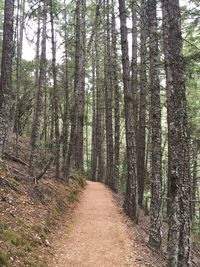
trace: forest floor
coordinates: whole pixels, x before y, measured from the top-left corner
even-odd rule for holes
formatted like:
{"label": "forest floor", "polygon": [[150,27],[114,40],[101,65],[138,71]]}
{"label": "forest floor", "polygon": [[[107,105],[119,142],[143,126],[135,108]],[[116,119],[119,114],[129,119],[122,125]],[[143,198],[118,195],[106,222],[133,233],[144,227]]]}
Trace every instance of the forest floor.
{"label": "forest floor", "polygon": [[[163,267],[166,255],[167,233],[167,224],[163,223],[163,253],[153,252],[148,246],[149,224],[149,216],[145,216],[144,212],[140,209],[139,225],[135,225],[125,214],[122,207],[123,198],[113,192],[102,183],[88,182],[84,191],[85,177],[77,173],[71,175],[68,183],[62,180],[55,179],[54,175],[55,171],[53,165],[38,183],[34,184],[28,174],[29,139],[19,138],[19,162],[14,156],[15,139],[11,136],[6,145],[6,157],[0,168],[0,267],[68,267],[73,266],[82,267],[147,267]],[[200,255],[198,239],[196,238],[194,243],[195,251],[193,259],[194,266],[200,266]],[[45,157],[36,171],[39,173],[45,164]],[[41,155],[46,154],[41,150]]]}
{"label": "forest floor", "polygon": [[[27,160],[29,157],[29,139],[20,138],[19,147],[19,157],[15,159],[15,138],[11,137],[6,144],[6,156],[3,162],[0,162],[0,267],[47,267],[46,256],[51,254],[53,249],[49,241],[50,236],[59,228],[62,223],[62,219],[71,214],[77,202],[80,193],[83,189],[85,183],[85,179],[77,173],[73,173],[70,177],[69,182],[62,180],[55,179],[55,171],[53,165],[36,185],[33,180],[28,176],[28,165]],[[45,164],[45,157],[37,169],[37,173],[40,173]],[[41,155],[46,154],[41,149]]]}
{"label": "forest floor", "polygon": [[82,194],[78,205],[73,214],[70,224],[68,219],[66,224],[60,230],[58,237],[58,232],[51,241],[51,244],[55,250],[54,258],[49,260],[49,267],[56,267],[80,266],[91,267],[113,267],[117,266],[122,267],[130,266],[137,267],[152,266],[150,267],[164,266],[164,261],[158,254],[154,253],[146,246],[146,242],[138,231],[140,228],[132,223],[131,223],[118,204],[114,194],[103,184],[95,182],[87,182],[86,188]]}

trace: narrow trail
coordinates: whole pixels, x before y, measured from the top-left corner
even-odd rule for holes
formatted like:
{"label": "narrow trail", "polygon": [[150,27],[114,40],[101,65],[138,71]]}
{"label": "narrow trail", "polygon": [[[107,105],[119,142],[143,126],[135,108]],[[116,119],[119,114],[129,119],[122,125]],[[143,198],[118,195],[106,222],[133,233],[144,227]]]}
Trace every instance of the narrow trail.
{"label": "narrow trail", "polygon": [[60,240],[58,240],[55,245],[56,249],[56,254],[51,264],[52,267],[84,266],[91,267],[106,267],[117,266],[121,267],[132,266],[136,267],[151,266],[149,265],[145,265],[141,260],[140,255],[140,249],[136,243],[135,246],[137,253],[133,253],[134,249],[134,245],[129,234],[129,229],[124,220],[123,216],[120,212],[119,209],[113,200],[112,193],[102,184],[94,182],[87,182],[87,186],[80,199],[80,201],[74,215],[73,222],[68,226],[67,226]]}

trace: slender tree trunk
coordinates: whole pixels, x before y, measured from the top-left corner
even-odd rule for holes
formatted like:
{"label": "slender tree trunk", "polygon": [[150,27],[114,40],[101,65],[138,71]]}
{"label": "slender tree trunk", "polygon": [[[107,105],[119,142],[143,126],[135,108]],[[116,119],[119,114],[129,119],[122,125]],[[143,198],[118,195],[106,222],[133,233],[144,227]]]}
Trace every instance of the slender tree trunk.
{"label": "slender tree trunk", "polygon": [[103,128],[102,119],[103,113],[102,115],[103,96],[103,91],[101,86],[100,71],[100,36],[99,32],[100,20],[100,10],[101,0],[97,0],[96,3],[96,7],[95,28],[95,45],[94,43],[95,49],[95,62],[96,60],[95,69],[95,76],[96,96],[96,140],[97,152],[96,150],[97,156],[97,179],[98,181],[102,181],[104,174],[103,150]]}
{"label": "slender tree trunk", "polygon": [[163,21],[164,39],[164,47],[166,70],[167,91],[168,125],[168,146],[169,168],[168,172],[169,180],[169,191],[170,195],[169,206],[169,226],[167,258],[167,267],[186,267],[191,266],[191,261],[190,257],[191,251],[191,239],[190,235],[191,221],[190,215],[191,211],[190,204],[190,192],[191,188],[189,170],[189,145],[187,123],[186,92],[184,76],[184,66],[182,52],[182,45],[181,22],[180,8],[178,0],[162,0]]}
{"label": "slender tree trunk", "polygon": [[64,108],[63,127],[62,139],[63,143],[63,175],[66,180],[67,178],[67,163],[68,145],[69,125],[69,117],[68,119],[69,114],[67,113],[69,113],[68,108],[69,110],[69,88],[68,61],[68,45],[67,26],[67,15],[66,8],[67,10],[66,2],[65,0],[64,4],[65,6],[64,11],[65,29],[65,41],[64,39],[65,45],[65,82],[64,86],[65,92],[65,101]]}
{"label": "slender tree trunk", "polygon": [[54,146],[55,153],[56,177],[58,180],[60,176],[60,143],[59,124],[59,111],[58,102],[59,104],[58,96],[57,75],[56,56],[56,47],[54,29],[53,7],[53,0],[51,0],[50,3],[50,9],[51,29],[51,35],[52,55],[52,62],[53,82],[53,94],[52,92],[54,104],[53,115],[55,130],[55,148]]}
{"label": "slender tree trunk", "polygon": [[[75,166],[77,170],[83,170],[83,137],[84,119],[84,115],[85,85],[85,54],[86,50],[85,45],[85,37],[86,39],[85,32],[85,19],[86,5],[85,0],[81,1],[77,0],[77,20],[76,29],[77,33],[76,46],[75,75],[75,82],[74,86],[75,86],[76,97],[77,119],[76,131],[77,135],[76,136],[75,159]],[[79,41],[80,43],[77,42]]]}
{"label": "slender tree trunk", "polygon": [[85,70],[84,71],[85,65],[85,12],[85,1],[76,0],[76,10],[75,41],[75,67],[74,90],[74,103],[72,108],[71,117],[71,127],[70,140],[66,165],[66,175],[68,177],[71,164],[72,158],[73,157],[75,161],[75,167],[78,171],[83,169],[83,137],[84,115],[84,104]]}
{"label": "slender tree trunk", "polygon": [[89,126],[88,128],[89,124],[88,120],[89,114],[89,107],[90,101],[88,93],[87,92],[86,99],[86,107],[85,122],[85,150],[86,158],[85,156],[86,160],[86,171],[88,175],[89,172]]}
{"label": "slender tree trunk", "polygon": [[113,65],[112,67],[113,71],[112,75],[114,92],[114,130],[115,128],[114,135],[114,171],[113,184],[114,188],[112,189],[117,192],[119,182],[119,178],[120,172],[119,174],[120,164],[120,114],[120,97],[118,81],[118,65],[117,56],[118,58],[117,51],[117,38],[116,23],[115,12],[114,8],[116,3],[114,0],[112,0],[112,51]]}
{"label": "slender tree trunk", "polygon": [[105,12],[106,12],[106,32],[105,30],[106,38],[105,43],[106,49],[105,47],[106,52],[105,65],[105,96],[106,118],[106,184],[110,186],[113,190],[114,185],[113,184],[113,157],[114,153],[113,148],[113,128],[112,107],[112,100],[113,96],[112,87],[112,81],[110,65],[111,59],[111,51],[110,30],[110,2],[111,1],[107,0]]}
{"label": "slender tree trunk", "polygon": [[121,29],[121,36],[122,58],[123,74],[124,92],[125,114],[126,138],[127,160],[127,184],[124,207],[126,211],[131,218],[138,224],[138,215],[139,211],[138,206],[138,188],[137,183],[136,160],[136,137],[134,121],[133,108],[133,103],[131,87],[130,74],[130,69],[128,51],[127,31],[126,20],[126,8],[124,0],[119,0],[119,6]]}
{"label": "slender tree trunk", "polygon": [[35,174],[35,167],[37,156],[39,144],[39,139],[40,123],[40,119],[42,108],[42,96],[45,78],[46,55],[46,29],[47,11],[46,0],[43,0],[43,25],[42,40],[41,49],[40,68],[38,82],[37,90],[35,96],[34,113],[33,118],[32,129],[30,145],[31,147],[30,157],[29,166],[29,170],[30,176],[34,176]]}
{"label": "slender tree trunk", "polygon": [[140,56],[140,100],[139,119],[138,138],[137,142],[138,140],[137,154],[138,152],[137,161],[137,172],[138,182],[139,202],[139,206],[143,206],[144,185],[145,179],[145,148],[146,142],[145,138],[146,132],[146,91],[147,77],[146,73],[147,55],[147,21],[146,17],[147,2],[146,0],[142,0],[141,3],[141,25],[140,30],[141,32],[140,37],[141,35]]}
{"label": "slender tree trunk", "polygon": [[18,5],[18,9],[17,22],[16,29],[17,41],[17,45],[16,49],[17,49],[16,69],[16,88],[17,90],[16,95],[16,99],[14,116],[14,120],[13,131],[16,135],[16,147],[15,149],[17,158],[18,156],[18,149],[19,129],[19,98],[21,82],[21,65],[22,55],[23,39],[24,21],[25,5],[25,1],[23,0],[20,2],[19,0]]}
{"label": "slender tree trunk", "polygon": [[6,139],[9,116],[11,96],[12,84],[12,68],[13,46],[13,26],[14,4],[14,0],[5,0],[4,11],[4,17],[3,36],[2,53],[1,66],[0,89],[0,160],[3,157],[4,145]]}
{"label": "slender tree trunk", "polygon": [[97,163],[97,141],[96,137],[97,133],[96,132],[97,129],[96,124],[97,124],[96,119],[96,98],[95,81],[95,64],[94,53],[93,51],[93,55],[92,74],[92,106],[93,110],[92,119],[92,137],[91,154],[91,180],[96,181]]}
{"label": "slender tree trunk", "polygon": [[150,230],[149,243],[155,250],[160,250],[161,246],[162,239],[161,235],[162,217],[162,166],[161,143],[161,115],[160,92],[160,85],[158,64],[159,62],[158,39],[157,28],[157,19],[156,0],[148,0],[148,12],[149,32],[149,36],[150,70],[150,77],[151,99],[151,118],[152,128],[151,141],[152,145],[151,158],[152,164],[151,185],[151,189],[152,195],[151,199],[150,220]]}

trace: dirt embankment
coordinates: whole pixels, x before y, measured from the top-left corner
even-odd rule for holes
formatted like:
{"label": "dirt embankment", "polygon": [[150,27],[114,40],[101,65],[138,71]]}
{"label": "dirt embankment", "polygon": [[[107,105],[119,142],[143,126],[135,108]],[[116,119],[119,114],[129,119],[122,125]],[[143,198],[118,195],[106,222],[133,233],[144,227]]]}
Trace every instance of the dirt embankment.
{"label": "dirt embankment", "polygon": [[79,176],[71,178],[69,184],[62,180],[58,181],[54,178],[54,174],[53,169],[49,170],[37,186],[28,176],[28,168],[27,164],[28,154],[29,140],[20,139],[19,156],[20,162],[16,161],[15,157],[11,158],[14,154],[12,140],[7,144],[6,148],[7,154],[4,163],[1,163],[0,172],[0,267],[43,267],[48,266],[45,257],[46,252],[52,246],[49,242],[49,235],[59,223],[64,214],[71,211],[84,185],[83,178]]}

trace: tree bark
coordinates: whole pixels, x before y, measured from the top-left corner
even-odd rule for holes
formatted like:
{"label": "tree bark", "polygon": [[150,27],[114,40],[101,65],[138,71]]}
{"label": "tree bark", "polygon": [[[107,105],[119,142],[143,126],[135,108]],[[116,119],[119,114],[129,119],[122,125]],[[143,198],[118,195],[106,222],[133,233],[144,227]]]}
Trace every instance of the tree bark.
{"label": "tree bark", "polygon": [[113,180],[113,158],[114,154],[113,147],[113,125],[112,106],[113,94],[111,71],[110,67],[111,57],[111,50],[110,29],[110,1],[108,0],[106,1],[105,12],[106,21],[105,28],[106,26],[105,33],[105,53],[106,51],[105,58],[105,96],[106,118],[106,184],[111,187],[110,188],[114,189]]}
{"label": "tree bark", "polygon": [[54,20],[53,15],[54,17],[53,10],[53,0],[51,0],[50,3],[50,9],[51,29],[51,35],[52,55],[52,63],[53,83],[53,92],[52,92],[54,104],[53,107],[53,115],[55,130],[55,145],[54,143],[55,159],[56,170],[55,172],[56,178],[59,179],[60,175],[60,142],[59,123],[59,109],[58,105],[59,101],[58,99],[59,97],[58,92],[57,79],[57,75],[56,56],[56,47],[54,29]]}
{"label": "tree bark", "polygon": [[120,95],[118,81],[118,68],[117,41],[117,36],[116,23],[115,12],[114,8],[116,4],[114,0],[112,0],[112,60],[113,64],[112,66],[113,72],[112,70],[112,75],[114,94],[114,142],[114,174],[113,181],[114,191],[117,192],[119,183],[120,175],[120,171],[119,173],[120,167]]}
{"label": "tree bark", "polygon": [[30,176],[34,176],[35,168],[39,144],[39,139],[40,123],[40,119],[42,108],[42,97],[45,78],[46,60],[46,29],[47,13],[47,9],[46,0],[43,0],[43,25],[42,40],[41,49],[40,66],[38,82],[37,86],[37,90],[35,94],[34,114],[33,117],[32,130],[30,144],[31,150],[30,154],[29,167],[29,172]]}
{"label": "tree bark", "polygon": [[63,152],[63,175],[66,180],[67,178],[67,163],[68,145],[69,126],[69,88],[68,61],[68,45],[67,26],[67,14],[66,10],[67,8],[66,4],[66,0],[65,0],[64,5],[65,5],[64,12],[65,30],[65,41],[64,39],[65,45],[65,82],[64,86],[65,92],[64,114],[63,119],[63,134],[62,132],[63,149],[62,154]]}
{"label": "tree bark", "polygon": [[2,53],[1,66],[0,89],[0,159],[4,158],[3,157],[4,147],[5,139],[6,141],[7,130],[9,119],[10,104],[11,99],[12,87],[12,68],[13,46],[13,27],[14,5],[14,0],[7,0],[5,1],[4,10],[4,17],[3,36]]}
{"label": "tree bark", "polygon": [[168,171],[169,181],[169,230],[168,239],[167,262],[167,267],[186,267],[191,266],[191,261],[190,257],[191,253],[191,239],[190,235],[191,227],[191,220],[190,215],[191,211],[190,204],[190,192],[191,188],[189,170],[189,147],[187,119],[186,96],[186,92],[184,74],[184,65],[182,53],[182,44],[181,21],[180,8],[178,0],[162,0],[163,23],[164,39],[164,47],[166,71],[167,93],[168,125],[168,147],[169,167]]}
{"label": "tree bark", "polygon": [[150,228],[149,243],[152,247],[158,251],[161,247],[162,237],[161,238],[162,215],[162,170],[161,135],[161,115],[160,92],[159,67],[159,54],[158,45],[157,22],[157,17],[156,0],[148,0],[148,13],[149,35],[149,43],[150,63],[150,78],[151,100],[151,121],[152,125],[151,142],[151,164],[152,168],[151,181],[151,191],[152,195],[151,199],[150,218]]}
{"label": "tree bark", "polygon": [[138,142],[137,151],[137,168],[138,186],[139,204],[142,208],[143,204],[144,187],[145,177],[145,150],[146,142],[145,138],[146,134],[146,94],[147,76],[146,72],[147,56],[147,18],[146,20],[147,12],[146,13],[147,6],[147,2],[146,0],[142,0],[141,3],[141,24],[140,29],[141,33],[140,35],[141,39],[140,52],[140,92],[139,115],[139,121],[137,141]]}
{"label": "tree bark", "polygon": [[125,198],[124,207],[128,215],[133,219],[135,223],[138,223],[138,215],[139,211],[138,206],[138,186],[137,182],[136,159],[136,137],[134,121],[132,91],[131,92],[130,69],[128,51],[127,31],[126,20],[126,8],[124,0],[119,0],[119,6],[121,30],[121,36],[122,58],[123,74],[124,92],[125,114],[126,139],[127,159],[127,185]]}

